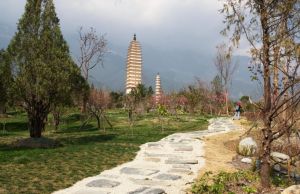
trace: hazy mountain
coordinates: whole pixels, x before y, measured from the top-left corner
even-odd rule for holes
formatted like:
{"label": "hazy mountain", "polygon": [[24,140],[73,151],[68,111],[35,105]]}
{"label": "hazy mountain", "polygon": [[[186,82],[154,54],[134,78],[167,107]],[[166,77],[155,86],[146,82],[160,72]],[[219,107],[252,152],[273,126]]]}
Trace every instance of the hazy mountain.
{"label": "hazy mountain", "polygon": [[[194,82],[196,78],[197,78],[210,83],[216,74],[215,67],[213,63],[213,56],[205,56],[192,51],[184,50],[164,51],[145,46],[143,46],[143,58],[144,62],[143,67],[143,80],[145,84],[154,87],[156,74],[159,72],[161,76],[162,85],[163,89],[167,91],[178,90]],[[123,90],[125,84],[126,68],[126,53],[122,55],[113,53],[110,53],[106,58],[104,65],[105,66],[96,68],[92,74],[94,82],[96,81],[98,87],[102,87],[109,88],[113,90]],[[233,77],[231,89],[231,96],[236,99],[244,95],[250,95],[254,98],[258,97],[257,83],[251,81],[251,75],[248,69],[250,59],[247,57],[237,56],[233,59],[238,61],[239,65],[236,72]]]}

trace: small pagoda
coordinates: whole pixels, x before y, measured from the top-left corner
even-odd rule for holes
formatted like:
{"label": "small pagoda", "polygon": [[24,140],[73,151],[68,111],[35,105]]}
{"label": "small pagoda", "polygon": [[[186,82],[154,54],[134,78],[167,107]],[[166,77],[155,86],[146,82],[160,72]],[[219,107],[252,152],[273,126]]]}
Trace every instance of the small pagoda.
{"label": "small pagoda", "polygon": [[162,92],[161,83],[160,74],[158,73],[156,77],[156,81],[155,92],[155,101],[157,105],[160,101],[162,96]]}

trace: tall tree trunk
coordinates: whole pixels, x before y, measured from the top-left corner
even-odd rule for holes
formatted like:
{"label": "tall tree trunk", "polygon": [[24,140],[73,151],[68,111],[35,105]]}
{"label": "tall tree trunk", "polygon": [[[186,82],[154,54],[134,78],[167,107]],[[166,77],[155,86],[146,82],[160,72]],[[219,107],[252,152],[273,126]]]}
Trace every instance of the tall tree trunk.
{"label": "tall tree trunk", "polygon": [[60,123],[60,115],[61,115],[59,111],[53,111],[53,114],[52,112],[54,121],[55,130],[58,130],[58,127]]}
{"label": "tall tree trunk", "polygon": [[226,114],[229,115],[229,111],[228,102],[228,89],[226,89],[225,92],[225,104],[226,108],[225,106],[226,110]]}
{"label": "tall tree trunk", "polygon": [[284,120],[288,120],[288,105],[289,103],[288,98],[289,96],[287,88],[288,86],[288,79],[289,79],[287,75],[288,73],[289,69],[288,71],[289,62],[290,64],[290,59],[287,59],[286,63],[287,64],[283,65],[283,71],[287,74],[285,75],[283,75],[283,84],[284,90],[286,90],[284,94],[284,102],[286,102],[283,107],[284,112],[283,113]]}
{"label": "tall tree trunk", "polygon": [[278,71],[279,63],[279,51],[280,47],[278,46],[277,45],[274,49],[274,59],[273,76],[273,86],[274,90],[273,92],[274,98],[273,96],[274,101],[276,99],[278,95],[279,86],[278,82],[279,84],[279,69]]}
{"label": "tall tree trunk", "polygon": [[42,132],[45,127],[45,117],[47,117],[42,114],[36,114],[34,115],[29,116],[29,121],[30,133],[30,137],[33,138],[40,138],[42,136]]}
{"label": "tall tree trunk", "polygon": [[38,103],[37,103],[33,106],[28,108],[27,111],[29,123],[30,137],[33,138],[40,138],[42,135],[42,131],[44,130],[48,113],[47,108],[46,108],[41,104],[44,104],[40,102]]}
{"label": "tall tree trunk", "polygon": [[88,99],[87,98],[83,98],[82,102],[81,113],[86,113],[87,107],[87,103]]}
{"label": "tall tree trunk", "polygon": [[0,103],[0,115],[2,115],[6,114],[6,109],[5,104]]}
{"label": "tall tree trunk", "polygon": [[270,160],[269,162],[270,157],[272,137],[271,124],[270,114],[272,106],[271,103],[272,98],[271,97],[271,83],[270,68],[271,64],[270,57],[270,39],[268,23],[268,12],[264,3],[261,4],[260,7],[261,23],[263,35],[263,54],[262,58],[263,66],[264,91],[264,109],[263,113],[264,119],[264,129],[262,130],[263,134],[262,147],[263,145],[261,159],[262,163],[261,174],[261,184],[263,188],[270,188]]}
{"label": "tall tree trunk", "polygon": [[100,116],[96,115],[95,116],[97,120],[97,125],[98,129],[101,129],[101,123]]}
{"label": "tall tree trunk", "polygon": [[263,139],[262,149],[261,162],[261,169],[260,173],[261,177],[261,184],[263,187],[264,188],[270,188],[270,170],[271,172],[270,165],[270,158],[271,148],[272,136],[272,132],[270,128],[268,129],[266,129],[265,133],[269,134]]}

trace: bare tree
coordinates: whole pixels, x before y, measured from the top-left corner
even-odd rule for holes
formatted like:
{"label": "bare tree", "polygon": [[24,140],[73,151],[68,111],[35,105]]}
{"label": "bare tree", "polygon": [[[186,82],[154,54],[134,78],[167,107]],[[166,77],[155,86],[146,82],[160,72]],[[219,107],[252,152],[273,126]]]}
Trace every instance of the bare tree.
{"label": "bare tree", "polygon": [[[261,130],[262,140],[262,147],[259,159],[262,163],[260,172],[261,176],[261,183],[263,188],[270,188],[270,175],[272,143],[283,136],[289,136],[293,130],[297,131],[294,127],[300,118],[296,116],[299,108],[300,98],[300,81],[298,77],[300,62],[300,46],[299,42],[300,30],[300,0],[242,0],[238,1],[232,0],[226,0],[221,12],[225,14],[225,22],[227,25],[222,34],[229,35],[233,44],[237,45],[243,34],[251,46],[251,52],[253,60],[253,67],[256,71],[254,77],[262,76],[263,88],[263,101],[262,105],[258,105],[261,111],[263,126]],[[272,69],[275,76],[272,80]],[[279,75],[282,75],[282,79],[279,79]]]}
{"label": "bare tree", "polygon": [[237,68],[237,63],[234,64],[232,61],[232,52],[230,48],[227,48],[225,44],[219,44],[221,45],[217,46],[217,51],[214,63],[219,75],[221,79],[221,83],[225,91],[224,90],[225,96],[225,103],[226,113],[228,116],[229,112],[228,102],[229,94],[229,88],[231,84],[232,78],[233,75]]}
{"label": "bare tree", "polygon": [[88,32],[84,32],[82,27],[81,27],[79,32],[80,42],[80,55],[78,58],[78,63],[81,70],[85,79],[88,81],[89,77],[89,71],[96,67],[96,66],[100,64],[103,65],[103,62],[104,56],[107,52],[107,41],[105,37],[105,35],[102,35],[98,36],[96,31],[92,26]]}
{"label": "bare tree", "polygon": [[[92,26],[89,31],[85,32],[82,26],[79,31],[80,43],[80,55],[77,60],[82,73],[85,80],[88,82],[89,78],[89,72],[99,64],[103,65],[103,63],[104,57],[107,52],[107,39],[106,41],[105,35],[102,35],[98,36],[96,31]],[[82,112],[86,112],[86,104],[88,100],[88,96],[84,96],[83,101]]]}
{"label": "bare tree", "polygon": [[129,128],[131,132],[132,137],[133,135],[133,128],[135,120],[135,117],[137,113],[136,109],[137,109],[138,102],[136,96],[135,98],[134,92],[136,95],[135,88],[130,94],[125,96],[124,101],[125,108],[128,113],[128,120]]}
{"label": "bare tree", "polygon": [[[97,122],[97,126],[100,130],[102,121],[106,121],[106,122],[111,128],[113,127],[106,115],[106,110],[107,110],[109,105],[111,102],[111,100],[109,92],[99,89],[92,89],[91,92],[87,105],[87,109],[90,116],[88,118],[83,126],[88,123],[89,119],[92,117],[96,118]],[[106,126],[102,125],[104,130],[105,132],[105,127]]]}

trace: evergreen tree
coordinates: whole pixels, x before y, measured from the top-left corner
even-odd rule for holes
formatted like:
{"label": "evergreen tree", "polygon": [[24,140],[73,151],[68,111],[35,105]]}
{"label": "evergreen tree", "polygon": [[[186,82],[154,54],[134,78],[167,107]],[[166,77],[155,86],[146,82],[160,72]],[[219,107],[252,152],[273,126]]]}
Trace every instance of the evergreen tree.
{"label": "evergreen tree", "polygon": [[0,92],[0,114],[5,114],[6,112],[6,107],[8,102],[9,96],[9,92],[10,86],[12,79],[11,69],[10,66],[8,53],[3,50],[0,50]]}
{"label": "evergreen tree", "polygon": [[56,14],[53,0],[28,0],[26,5],[25,12],[18,24],[18,30],[9,46],[9,51],[17,70],[15,81],[15,93],[23,103],[24,108],[28,115],[30,133],[30,137],[37,138],[41,137],[49,113],[53,107],[60,105],[69,104],[71,97],[74,88],[78,88],[78,79],[81,79],[79,68],[75,64],[70,57],[68,45],[64,39],[60,29],[59,20]]}
{"label": "evergreen tree", "polygon": [[149,86],[147,93],[147,96],[150,97],[154,95],[154,91],[152,87],[153,86]]}

